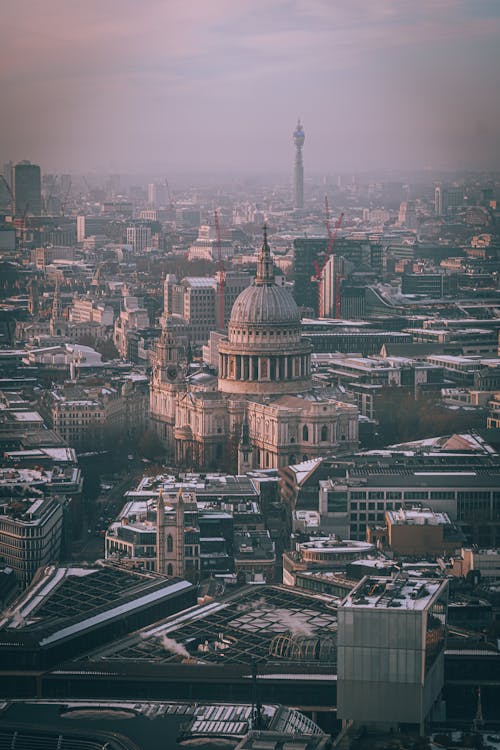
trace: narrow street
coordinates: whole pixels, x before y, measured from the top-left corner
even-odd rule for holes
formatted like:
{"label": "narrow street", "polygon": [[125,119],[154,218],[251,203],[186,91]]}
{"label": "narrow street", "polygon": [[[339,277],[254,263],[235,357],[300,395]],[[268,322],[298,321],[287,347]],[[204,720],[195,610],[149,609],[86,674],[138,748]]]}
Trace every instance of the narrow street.
{"label": "narrow street", "polygon": [[71,557],[73,562],[93,562],[98,559],[104,559],[104,533],[122,507],[124,493],[135,485],[142,473],[142,466],[135,463],[133,469],[123,474],[113,485],[109,491],[103,491],[93,500],[86,499],[84,507],[84,519],[82,525],[82,538],[74,543]]}

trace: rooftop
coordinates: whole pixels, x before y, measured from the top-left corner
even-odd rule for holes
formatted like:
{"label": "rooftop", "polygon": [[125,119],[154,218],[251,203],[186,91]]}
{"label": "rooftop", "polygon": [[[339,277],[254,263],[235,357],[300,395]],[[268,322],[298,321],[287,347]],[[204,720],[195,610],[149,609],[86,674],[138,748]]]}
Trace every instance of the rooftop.
{"label": "rooftop", "polygon": [[[188,582],[177,579],[165,579],[152,573],[125,570],[105,563],[98,563],[91,567],[62,567],[48,566],[43,573],[4,614],[0,622],[4,642],[8,633],[16,633],[38,639],[40,646],[46,646],[56,642],[85,632],[96,626],[112,620],[177,591],[192,586]],[[8,641],[13,642],[12,636]]]}
{"label": "rooftop", "polygon": [[[233,747],[252,729],[252,704],[193,702],[94,701],[77,699],[63,702],[44,700],[15,700],[3,705],[0,715],[0,738],[6,738],[8,748],[20,743],[25,747],[58,747],[94,750],[116,744],[108,741],[110,732],[120,738],[120,747],[154,750],[160,747],[176,749],[186,747],[186,743],[201,743],[212,750]],[[304,715],[294,709],[267,703],[260,708],[264,731],[258,731],[260,744],[253,744],[250,735],[248,747],[263,748],[261,736],[266,738],[265,748],[272,750],[291,745],[302,750],[317,747],[314,738],[319,741],[324,737],[320,728]],[[294,744],[300,738],[299,744]]]}
{"label": "rooftop", "polygon": [[[273,649],[276,637],[313,641],[324,638],[330,643],[335,639],[337,623],[336,611],[331,598],[326,596],[315,596],[278,586],[245,587],[227,598],[193,608],[170,618],[152,628],[147,628],[132,636],[90,655],[91,661],[143,662],[161,664],[176,662],[204,664],[251,664],[255,662],[269,665],[279,663],[281,669],[295,661],[303,662],[305,658],[276,659]],[[334,666],[336,657],[333,648],[329,653],[330,665]],[[319,660],[317,653],[310,658],[311,663]]]}
{"label": "rooftop", "polygon": [[435,512],[428,508],[419,508],[405,509],[401,508],[396,511],[386,511],[386,516],[392,525],[409,525],[416,526],[431,525],[433,526],[451,524],[448,514],[443,512]]}
{"label": "rooftop", "polygon": [[446,582],[441,580],[417,578],[411,578],[405,575],[400,575],[390,579],[368,576],[362,579],[359,583],[341,603],[341,607],[378,609],[397,608],[405,610],[425,610],[445,586]]}

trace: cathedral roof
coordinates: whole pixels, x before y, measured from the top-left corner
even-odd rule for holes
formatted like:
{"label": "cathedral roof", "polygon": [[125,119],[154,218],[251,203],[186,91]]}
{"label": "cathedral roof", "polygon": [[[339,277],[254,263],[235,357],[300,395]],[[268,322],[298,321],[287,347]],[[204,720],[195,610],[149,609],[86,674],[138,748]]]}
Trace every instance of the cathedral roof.
{"label": "cathedral roof", "polygon": [[297,306],[289,291],[275,283],[273,266],[266,231],[264,229],[264,240],[257,263],[257,272],[254,284],[242,291],[234,303],[231,314],[230,326],[257,325],[300,325],[300,314]]}

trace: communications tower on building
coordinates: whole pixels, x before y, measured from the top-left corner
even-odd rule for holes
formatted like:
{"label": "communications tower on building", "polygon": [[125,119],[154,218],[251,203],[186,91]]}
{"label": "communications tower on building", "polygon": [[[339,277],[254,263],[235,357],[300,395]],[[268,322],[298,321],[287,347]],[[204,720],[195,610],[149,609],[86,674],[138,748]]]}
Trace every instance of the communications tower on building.
{"label": "communications tower on building", "polygon": [[295,146],[295,157],[294,180],[294,207],[297,209],[303,209],[304,205],[304,186],[302,149],[305,139],[305,134],[300,119],[298,119],[297,125],[293,133],[293,138]]}

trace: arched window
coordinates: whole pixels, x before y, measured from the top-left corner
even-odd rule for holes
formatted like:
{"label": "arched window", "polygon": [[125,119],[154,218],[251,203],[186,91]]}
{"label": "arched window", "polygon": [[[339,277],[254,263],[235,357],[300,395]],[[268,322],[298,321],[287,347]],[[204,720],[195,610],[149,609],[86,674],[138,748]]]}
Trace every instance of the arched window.
{"label": "arched window", "polygon": [[326,425],[323,425],[321,429],[321,441],[323,441],[323,442],[328,440],[328,430]]}
{"label": "arched window", "polygon": [[306,424],[303,428],[302,433],[302,438],[304,442],[307,442],[309,439],[309,431],[307,426]]}
{"label": "arched window", "polygon": [[266,452],[265,457],[265,465],[267,469],[269,466],[269,454],[270,453]]}
{"label": "arched window", "polygon": [[167,575],[172,576],[173,574],[173,567],[171,563],[169,563],[167,567]]}
{"label": "arched window", "polygon": [[173,551],[173,539],[172,535],[169,534],[167,538],[167,552],[170,553]]}
{"label": "arched window", "polygon": [[296,458],[294,454],[291,454],[289,457],[289,465],[294,465],[296,462]]}

